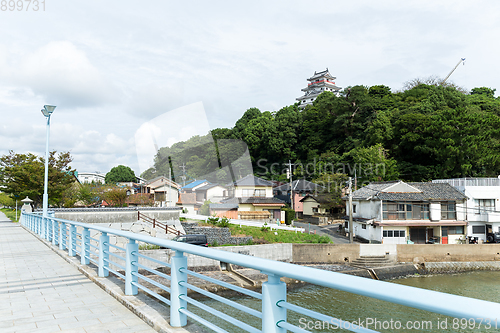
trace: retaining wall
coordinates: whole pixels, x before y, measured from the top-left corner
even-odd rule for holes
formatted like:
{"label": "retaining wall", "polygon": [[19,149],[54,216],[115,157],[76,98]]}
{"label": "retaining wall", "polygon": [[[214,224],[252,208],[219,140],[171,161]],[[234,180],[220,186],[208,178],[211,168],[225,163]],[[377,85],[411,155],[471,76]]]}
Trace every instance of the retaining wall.
{"label": "retaining wall", "polygon": [[208,243],[212,244],[216,241],[219,245],[223,244],[240,245],[246,244],[254,238],[252,237],[236,237],[232,236],[229,228],[200,227],[197,223],[192,223],[180,222],[187,234],[202,234],[206,235]]}
{"label": "retaining wall", "polygon": [[293,244],[293,262],[302,264],[309,263],[341,263],[350,262],[360,256],[360,244]]}
{"label": "retaining wall", "polygon": [[87,208],[53,209],[56,218],[58,218],[90,224],[97,223],[133,222],[138,221],[138,210],[143,214],[161,221],[174,220],[178,220],[181,212],[180,208],[173,208],[135,207],[133,208]]}
{"label": "retaining wall", "polygon": [[444,244],[397,244],[397,262],[468,262],[487,261],[500,261],[500,244]]}

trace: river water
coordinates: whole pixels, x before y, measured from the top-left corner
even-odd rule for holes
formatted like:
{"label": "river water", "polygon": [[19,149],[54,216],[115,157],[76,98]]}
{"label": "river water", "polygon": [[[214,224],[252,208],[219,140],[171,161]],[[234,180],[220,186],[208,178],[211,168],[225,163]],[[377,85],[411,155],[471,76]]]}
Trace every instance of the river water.
{"label": "river water", "polygon": [[[312,310],[356,324],[360,322],[372,329],[383,332],[500,332],[500,313],[497,323],[492,322],[490,328],[483,322],[479,328],[479,319],[475,322],[466,322],[453,318],[425,311],[415,309],[327,288],[312,286],[306,286],[288,292],[288,301]],[[464,296],[496,302],[500,302],[500,271],[479,271],[466,273],[445,275],[432,275],[413,277],[394,280],[389,282]],[[313,332],[347,332],[332,324],[325,323],[288,311],[288,322]],[[260,329],[260,320],[237,310],[232,311],[226,306],[221,306],[216,301],[207,300],[203,302],[255,327]],[[245,332],[245,331],[203,312],[203,316],[230,332]],[[231,299],[255,309],[260,310],[260,301],[249,298],[239,298],[235,297]],[[194,310],[192,305],[189,310]]]}

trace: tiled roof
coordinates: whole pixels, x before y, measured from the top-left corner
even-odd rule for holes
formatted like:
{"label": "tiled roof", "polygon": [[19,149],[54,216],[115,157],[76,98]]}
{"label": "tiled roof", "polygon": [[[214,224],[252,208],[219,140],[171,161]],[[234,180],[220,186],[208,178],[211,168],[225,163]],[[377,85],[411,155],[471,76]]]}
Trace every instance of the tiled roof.
{"label": "tiled roof", "polygon": [[[292,182],[292,187],[293,191],[301,192],[302,191],[322,191],[324,188],[324,186],[319,185],[303,179],[299,179]],[[273,188],[273,190],[276,190],[284,192],[288,192],[290,189],[290,183],[289,183]]]}
{"label": "tiled roof", "polygon": [[306,195],[305,197],[300,200],[300,202],[304,202],[307,198],[311,198],[317,202],[318,203],[328,203],[332,202],[332,200],[331,196],[325,195]]}
{"label": "tiled roof", "polygon": [[181,204],[196,204],[196,193],[180,193],[178,203]]}
{"label": "tiled roof", "polygon": [[238,208],[238,204],[226,203],[216,203],[212,204],[209,204],[209,208],[212,209],[225,209],[227,210],[236,209]]}
{"label": "tiled roof", "polygon": [[259,186],[272,187],[273,183],[270,181],[265,180],[261,178],[257,177],[253,175],[249,175],[247,176],[242,178],[234,182],[235,183],[228,184],[228,186]]}
{"label": "tiled roof", "polygon": [[[377,200],[396,201],[440,201],[444,200],[457,201],[465,200],[467,197],[459,191],[447,183],[414,182],[406,183],[399,181],[392,181],[388,182],[378,182],[370,183],[366,186],[358,190],[353,192],[353,200],[369,200],[373,199]],[[406,184],[420,191],[417,192],[383,192],[390,187],[399,183]]]}
{"label": "tiled roof", "polygon": [[218,186],[224,187],[225,189],[225,187],[219,184],[215,183],[216,184],[208,184],[203,186],[196,189],[196,191],[205,191],[211,188]]}

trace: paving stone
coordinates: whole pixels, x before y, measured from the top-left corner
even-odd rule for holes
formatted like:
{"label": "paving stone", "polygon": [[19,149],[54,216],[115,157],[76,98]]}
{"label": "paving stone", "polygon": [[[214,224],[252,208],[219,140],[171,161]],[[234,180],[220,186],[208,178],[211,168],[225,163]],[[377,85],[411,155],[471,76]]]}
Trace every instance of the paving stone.
{"label": "paving stone", "polygon": [[11,222],[0,212],[0,289],[0,332],[35,332],[39,333],[48,332],[132,332],[129,328],[134,327],[134,332],[156,332],[156,331],[59,256],[34,236],[22,228],[19,224]]}

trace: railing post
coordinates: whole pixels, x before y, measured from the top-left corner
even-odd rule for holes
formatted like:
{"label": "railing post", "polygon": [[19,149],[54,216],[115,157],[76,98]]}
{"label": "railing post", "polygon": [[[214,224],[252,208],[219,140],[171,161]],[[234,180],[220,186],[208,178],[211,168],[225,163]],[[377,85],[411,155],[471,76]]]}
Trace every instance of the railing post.
{"label": "railing post", "polygon": [[109,237],[106,232],[102,232],[101,237],[100,235],[99,250],[99,255],[98,276],[101,277],[105,277],[109,276],[109,270],[108,272],[109,264]]}
{"label": "railing post", "polygon": [[138,262],[138,258],[137,254],[139,249],[137,244],[134,239],[130,239],[128,244],[126,246],[126,254],[125,287],[125,295],[136,295],[138,292],[138,287],[132,283],[137,284],[138,280],[137,274],[138,272],[138,268],[137,264]]}
{"label": "railing post", "polygon": [[60,226],[59,231],[59,249],[64,250],[67,248],[67,232],[66,223],[62,222],[61,222],[59,226]]}
{"label": "railing post", "polygon": [[182,251],[176,251],[174,256],[171,259],[171,283],[170,302],[171,300],[170,309],[170,325],[173,327],[181,327],[187,325],[187,316],[179,312],[180,309],[186,309],[187,305],[187,301],[179,299],[181,295],[187,295],[187,287],[180,286],[180,282],[187,282],[187,274],[180,271],[182,269],[187,269],[187,258]]}
{"label": "railing post", "polygon": [[84,227],[82,231],[81,248],[81,264],[84,265],[88,265],[90,261],[87,257],[87,255],[90,256],[89,252],[90,248],[90,232],[88,228]]}
{"label": "railing post", "polygon": [[56,225],[56,221],[52,220],[51,221],[51,228],[52,232],[51,237],[51,241],[53,245],[56,245],[57,243],[56,238],[57,240],[56,233],[56,229],[57,231]]}
{"label": "railing post", "polygon": [[76,226],[74,225],[70,225],[69,232],[68,251],[68,255],[72,257],[76,255]]}
{"label": "railing post", "polygon": [[280,277],[273,274],[268,274],[268,280],[262,284],[262,332],[277,333],[285,333],[286,329],[278,327],[278,323],[282,321],[286,322],[287,313],[285,308],[278,307],[278,301],[286,301],[286,283],[280,281]]}

